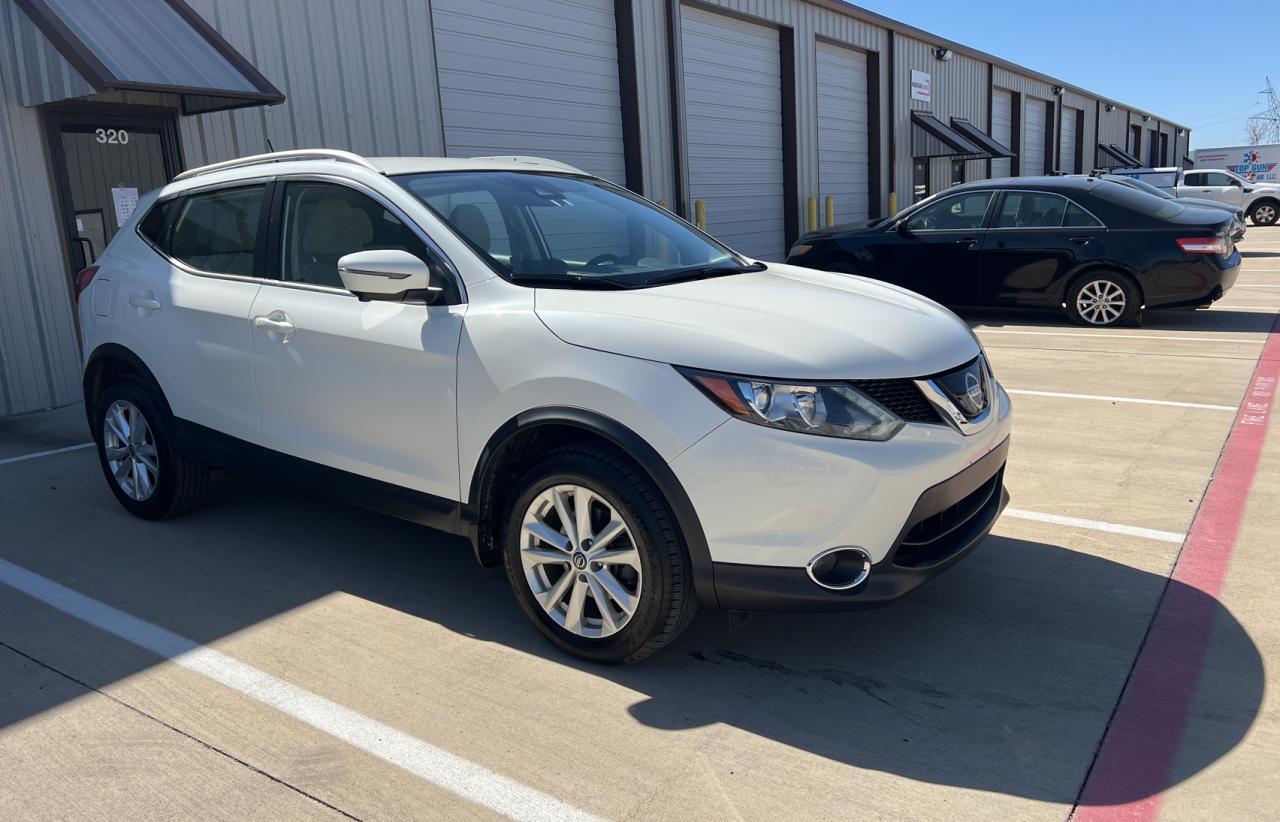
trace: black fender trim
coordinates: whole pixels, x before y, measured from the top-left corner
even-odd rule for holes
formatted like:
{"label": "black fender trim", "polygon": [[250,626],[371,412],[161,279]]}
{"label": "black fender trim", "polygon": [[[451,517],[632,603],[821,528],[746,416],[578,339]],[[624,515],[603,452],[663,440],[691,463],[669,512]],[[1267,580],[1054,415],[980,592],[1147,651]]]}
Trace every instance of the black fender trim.
{"label": "black fender trim", "polygon": [[173,420],[173,413],[162,388],[152,372],[138,355],[128,348],[117,343],[103,343],[94,350],[87,359],[83,370],[82,385],[86,417],[92,434],[96,440],[97,436],[95,422],[92,417],[97,394],[104,386],[101,381],[105,362],[109,360],[121,361],[131,370],[147,381],[157,390],[165,413]]}
{"label": "black fender trim", "polygon": [[[639,435],[614,419],[582,408],[551,406],[532,409],[519,414],[499,427],[489,439],[481,453],[471,480],[467,504],[463,506],[463,518],[477,524],[481,513],[479,507],[485,496],[495,458],[514,435],[546,424],[569,425],[602,437],[620,450],[640,467],[658,487],[671,509],[689,554],[693,573],[695,590],[701,602],[711,607],[719,607],[715,592],[714,567],[705,534],[691,500],[669,465],[653,447]],[[473,537],[473,544],[480,545]]]}

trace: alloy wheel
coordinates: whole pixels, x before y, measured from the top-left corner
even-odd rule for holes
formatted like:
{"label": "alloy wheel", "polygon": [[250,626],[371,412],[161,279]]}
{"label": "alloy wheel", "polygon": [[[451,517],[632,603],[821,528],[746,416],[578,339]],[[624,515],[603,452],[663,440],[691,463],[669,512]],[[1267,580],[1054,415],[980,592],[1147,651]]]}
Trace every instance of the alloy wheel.
{"label": "alloy wheel", "polygon": [[1079,292],[1076,298],[1076,311],[1086,322],[1097,325],[1109,325],[1121,317],[1125,312],[1127,300],[1123,289],[1114,281],[1101,279],[1087,283]]}
{"label": "alloy wheel", "polygon": [[525,578],[535,598],[550,618],[570,633],[587,638],[604,638],[616,633],[629,624],[639,604],[642,588],[641,559],[630,529],[613,506],[597,493],[579,484],[554,485],[536,496],[524,513],[520,538],[520,556]]}
{"label": "alloy wheel", "polygon": [[139,502],[148,500],[155,492],[159,477],[158,455],[154,437],[145,416],[137,406],[126,400],[117,400],[108,409],[105,415],[103,429],[103,449],[114,481],[127,496]]}
{"label": "alloy wheel", "polygon": [[1275,206],[1268,204],[1264,204],[1257,207],[1253,213],[1253,218],[1256,223],[1263,225],[1270,225],[1276,221],[1277,213]]}

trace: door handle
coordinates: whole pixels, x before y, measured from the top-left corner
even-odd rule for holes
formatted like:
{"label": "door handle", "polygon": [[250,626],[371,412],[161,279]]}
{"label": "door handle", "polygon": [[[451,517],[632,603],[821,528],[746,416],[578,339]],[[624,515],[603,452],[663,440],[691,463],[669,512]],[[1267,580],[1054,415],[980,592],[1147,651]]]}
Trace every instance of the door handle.
{"label": "door handle", "polygon": [[1089,244],[1093,238],[1088,236],[1079,236],[1075,237],[1071,237],[1070,240],[1075,244],[1083,246]]}
{"label": "door handle", "polygon": [[147,311],[153,312],[158,311],[162,308],[161,302],[154,297],[149,291],[143,294],[134,294],[129,297],[129,302],[130,306]]}
{"label": "door handle", "polygon": [[963,247],[967,249],[972,249],[978,245],[979,241],[975,238],[963,238],[965,239],[956,240],[955,244]]}
{"label": "door handle", "polygon": [[281,334],[285,341],[296,331],[296,327],[290,320],[287,314],[282,311],[274,311],[267,315],[254,316],[253,323],[256,328],[263,329],[272,334]]}

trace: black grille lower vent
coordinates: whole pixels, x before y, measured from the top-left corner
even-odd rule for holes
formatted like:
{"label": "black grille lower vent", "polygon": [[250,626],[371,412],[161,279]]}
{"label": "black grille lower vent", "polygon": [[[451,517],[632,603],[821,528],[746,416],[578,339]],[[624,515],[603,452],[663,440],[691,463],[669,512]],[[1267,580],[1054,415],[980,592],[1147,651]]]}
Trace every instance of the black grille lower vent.
{"label": "black grille lower vent", "polygon": [[906,421],[922,423],[940,423],[944,422],[913,381],[908,379],[889,379],[885,380],[858,380],[850,381],[852,385]]}

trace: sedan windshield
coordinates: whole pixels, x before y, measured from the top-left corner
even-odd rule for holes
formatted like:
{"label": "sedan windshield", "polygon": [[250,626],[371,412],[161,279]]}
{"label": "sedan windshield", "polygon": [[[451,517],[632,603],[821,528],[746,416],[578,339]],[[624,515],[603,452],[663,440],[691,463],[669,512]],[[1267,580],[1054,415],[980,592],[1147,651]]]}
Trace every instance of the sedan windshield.
{"label": "sedan windshield", "polygon": [[595,179],[548,173],[493,171],[435,172],[395,176],[395,180],[430,208],[502,276],[517,283],[539,286],[585,288],[636,288],[760,269],[668,212],[620,188]]}

